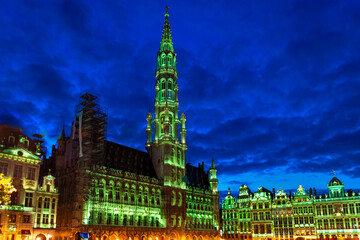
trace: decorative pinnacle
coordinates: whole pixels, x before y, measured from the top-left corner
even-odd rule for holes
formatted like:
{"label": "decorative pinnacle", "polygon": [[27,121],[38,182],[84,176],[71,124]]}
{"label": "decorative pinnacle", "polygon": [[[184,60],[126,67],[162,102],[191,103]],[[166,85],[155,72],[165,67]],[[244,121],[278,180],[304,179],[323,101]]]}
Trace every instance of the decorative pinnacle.
{"label": "decorative pinnacle", "polygon": [[165,9],[165,14],[168,14],[169,6],[166,6]]}
{"label": "decorative pinnacle", "polygon": [[336,174],[335,170],[332,170],[334,176],[335,178]]}
{"label": "decorative pinnacle", "polygon": [[228,195],[232,194],[230,192],[230,187],[228,187]]}
{"label": "decorative pinnacle", "polygon": [[212,163],[210,168],[213,169],[217,168],[215,167],[214,158],[212,158]]}

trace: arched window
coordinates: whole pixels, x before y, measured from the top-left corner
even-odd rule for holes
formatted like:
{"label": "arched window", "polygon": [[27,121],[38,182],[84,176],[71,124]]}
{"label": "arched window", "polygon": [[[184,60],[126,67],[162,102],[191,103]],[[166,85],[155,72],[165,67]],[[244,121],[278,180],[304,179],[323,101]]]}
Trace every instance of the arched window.
{"label": "arched window", "polygon": [[119,183],[116,184],[115,197],[118,202],[121,198],[121,184]]}
{"label": "arched window", "polygon": [[125,186],[124,195],[124,201],[127,202],[129,201],[129,185],[126,184]]}
{"label": "arched window", "polygon": [[149,201],[149,189],[147,188],[145,188],[144,195],[144,204],[146,204],[147,205]]}
{"label": "arched window", "polygon": [[168,54],[168,66],[171,67],[172,65],[172,55],[170,54]]}
{"label": "arched window", "polygon": [[135,201],[135,193],[136,187],[133,185],[132,184],[131,191],[131,202],[134,203]]}
{"label": "arched window", "polygon": [[181,192],[178,192],[178,205],[179,207],[182,206],[182,196]]}
{"label": "arched window", "polygon": [[143,191],[143,189],[140,185],[138,192],[138,203],[141,204],[143,203],[143,195],[142,197]]}
{"label": "arched window", "polygon": [[176,205],[176,195],[175,191],[172,191],[171,205],[174,206]]}
{"label": "arched window", "polygon": [[111,181],[109,183],[108,193],[108,197],[109,201],[113,201],[114,193],[114,183],[115,182]]}
{"label": "arched window", "polygon": [[182,163],[182,157],[181,150],[178,150],[178,164],[181,165]]}
{"label": "arched window", "polygon": [[182,182],[182,174],[180,170],[178,172],[178,176],[177,180],[178,178],[178,183],[181,184]]}
{"label": "arched window", "polygon": [[161,192],[159,189],[157,192],[157,205],[160,205],[161,203]]}
{"label": "arched window", "polygon": [[102,200],[104,198],[104,194],[105,188],[104,190],[105,180],[103,179],[101,179],[99,183],[99,196]]}
{"label": "arched window", "polygon": [[154,205],[155,205],[156,196],[155,191],[155,189],[152,189],[151,200],[151,204]]}
{"label": "arched window", "polygon": [[162,53],[161,58],[162,67],[166,67],[165,66],[166,57],[164,53],[163,55]]}

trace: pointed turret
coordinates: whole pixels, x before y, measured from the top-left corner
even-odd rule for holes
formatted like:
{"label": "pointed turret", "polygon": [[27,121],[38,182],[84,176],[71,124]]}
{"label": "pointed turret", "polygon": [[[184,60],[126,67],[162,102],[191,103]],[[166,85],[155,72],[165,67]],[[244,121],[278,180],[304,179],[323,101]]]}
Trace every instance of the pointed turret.
{"label": "pointed turret", "polygon": [[152,119],[152,115],[150,109],[149,111],[146,118],[147,120],[147,126],[146,130],[147,134],[147,141],[146,145],[148,148],[150,141],[151,143],[152,128],[151,129]]}
{"label": "pointed turret", "polygon": [[216,175],[217,173],[217,168],[215,167],[214,158],[212,158],[212,162],[211,166],[209,170],[210,174],[210,183],[213,194],[217,194],[218,190],[218,180]]}

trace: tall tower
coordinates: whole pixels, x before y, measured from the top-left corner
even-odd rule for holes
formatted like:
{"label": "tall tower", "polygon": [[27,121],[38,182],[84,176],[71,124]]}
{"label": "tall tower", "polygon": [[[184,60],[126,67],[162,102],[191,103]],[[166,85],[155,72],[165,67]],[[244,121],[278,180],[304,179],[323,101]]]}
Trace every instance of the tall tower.
{"label": "tall tower", "polygon": [[[165,212],[167,221],[166,226],[170,229],[177,228],[178,232],[185,232],[186,192],[186,184],[183,180],[185,175],[185,171],[186,151],[187,147],[185,138],[186,130],[185,126],[186,116],[182,113],[179,120],[179,115],[178,86],[177,82],[178,76],[176,65],[176,54],[174,50],[170,28],[168,8],[167,6],[165,16],[165,21],[163,29],[160,48],[157,54],[157,67],[155,75],[156,79],[155,89],[154,114],[154,118],[150,111],[146,116],[147,122],[147,129],[146,127],[147,137],[146,148],[150,155],[157,174],[158,178],[164,181]],[[179,142],[179,131],[182,139]]]}
{"label": "tall tower", "polygon": [[[156,80],[155,88],[156,92],[155,97],[155,110],[154,119],[150,111],[147,115],[147,139],[146,148],[151,156],[158,176],[159,178],[164,180],[164,185],[169,186],[176,187],[185,189],[186,185],[182,180],[185,175],[185,163],[187,146],[185,137],[186,133],[185,123],[186,119],[184,112],[181,113],[180,120],[178,114],[179,110],[178,91],[178,86],[177,81],[178,75],[176,67],[176,55],[173,46],[169,20],[168,8],[166,8],[165,19],[160,48],[157,54],[157,67],[155,76]],[[182,139],[179,142],[179,131]]]}
{"label": "tall tower", "polygon": [[218,191],[218,180],[216,175],[217,171],[217,168],[215,166],[214,159],[212,159],[212,163],[210,169],[209,168],[210,174],[210,181],[209,179],[211,187],[213,193],[216,194]]}

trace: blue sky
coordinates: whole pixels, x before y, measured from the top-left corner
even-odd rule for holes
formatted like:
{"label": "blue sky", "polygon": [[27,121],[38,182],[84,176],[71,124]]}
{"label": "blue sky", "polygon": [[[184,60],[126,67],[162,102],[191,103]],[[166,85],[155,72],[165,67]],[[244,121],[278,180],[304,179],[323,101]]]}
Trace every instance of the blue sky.
{"label": "blue sky", "polygon": [[156,54],[159,48],[166,4],[170,6],[170,22],[175,50],[178,55],[180,109],[185,111],[187,118],[188,161],[195,165],[203,160],[208,168],[214,156],[218,170],[220,190],[226,190],[229,185],[234,193],[241,184],[247,184],[254,192],[259,187],[293,189],[301,184],[306,188],[326,188],[334,169],[347,188],[359,188],[360,138],[360,1],[304,0],[247,1],[243,0],[153,1],[121,1],[117,0],[99,1],[49,1],[4,1],[0,10],[0,121],[21,127],[29,134],[36,132],[45,133],[48,146],[54,145],[64,123],[68,135],[80,94],[87,90],[100,96],[102,106],[108,113],[108,139],[144,151],[146,116],[149,109],[153,110]]}

